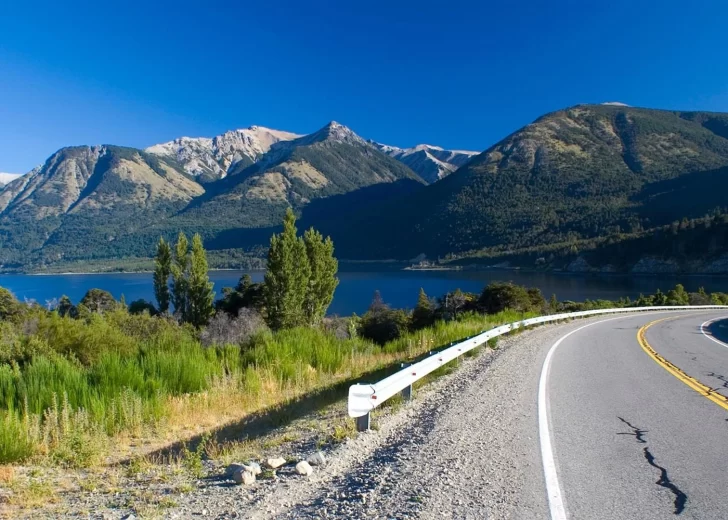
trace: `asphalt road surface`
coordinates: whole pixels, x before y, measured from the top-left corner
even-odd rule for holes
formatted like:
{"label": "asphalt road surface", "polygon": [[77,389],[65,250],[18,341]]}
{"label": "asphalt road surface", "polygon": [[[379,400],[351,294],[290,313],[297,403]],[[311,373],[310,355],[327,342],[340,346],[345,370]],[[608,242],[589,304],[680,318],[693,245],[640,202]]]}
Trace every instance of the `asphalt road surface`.
{"label": "asphalt road surface", "polygon": [[[569,518],[620,518],[661,519],[675,517],[701,519],[728,519],[728,411],[691,388],[644,351],[637,338],[639,328],[656,320],[645,332],[647,343],[662,357],[696,380],[728,396],[728,346],[710,340],[701,330],[702,323],[727,313],[694,313],[639,315],[601,321],[570,335],[554,352],[548,382],[548,396],[553,447],[565,509]],[[720,330],[720,321],[708,325],[709,330]]]}

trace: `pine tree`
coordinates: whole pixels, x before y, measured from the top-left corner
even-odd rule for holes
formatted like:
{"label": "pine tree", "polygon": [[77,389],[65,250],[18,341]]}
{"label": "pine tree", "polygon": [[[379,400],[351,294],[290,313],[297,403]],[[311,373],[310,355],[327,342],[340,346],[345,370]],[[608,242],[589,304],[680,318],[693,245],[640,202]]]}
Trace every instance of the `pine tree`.
{"label": "pine tree", "polygon": [[555,294],[552,294],[550,299],[549,302],[549,308],[552,313],[556,313],[559,309],[559,303]]}
{"label": "pine tree", "polygon": [[188,320],[188,302],[187,298],[188,294],[187,283],[190,260],[189,255],[189,244],[185,235],[180,232],[178,238],[175,248],[175,254],[174,261],[171,267],[172,281],[171,294],[175,312],[183,322]]}
{"label": "pine tree", "polygon": [[311,227],[305,234],[303,238],[310,267],[310,275],[304,307],[306,320],[309,325],[316,326],[321,322],[333,298],[335,290],[339,282],[337,277],[338,263],[333,255],[334,247],[332,240],[328,237],[324,240],[322,235]]}
{"label": "pine tree", "polygon": [[311,273],[310,265],[306,251],[306,246],[302,238],[298,237],[295,225],[296,218],[293,211],[289,208],[284,219],[282,232],[271,237],[267,266],[264,282],[264,292],[265,296],[268,322],[271,328],[276,329],[295,327],[305,323],[305,317],[304,306]]}
{"label": "pine tree", "polygon": [[214,313],[213,299],[214,301],[213,283],[209,281],[208,272],[208,265],[201,237],[199,234],[194,234],[192,241],[192,249],[189,276],[186,282],[187,292],[187,312],[186,321],[199,328],[207,324]]}
{"label": "pine tree", "polygon": [[418,330],[431,325],[434,321],[434,307],[430,299],[425,292],[423,288],[421,288],[419,293],[417,305],[413,311],[411,321],[412,319],[412,328]]}
{"label": "pine tree", "polygon": [[154,290],[159,312],[163,314],[168,311],[170,302],[170,295],[168,281],[171,271],[171,247],[160,237],[157,247],[157,251],[155,259],[155,268],[153,277],[154,283]]}

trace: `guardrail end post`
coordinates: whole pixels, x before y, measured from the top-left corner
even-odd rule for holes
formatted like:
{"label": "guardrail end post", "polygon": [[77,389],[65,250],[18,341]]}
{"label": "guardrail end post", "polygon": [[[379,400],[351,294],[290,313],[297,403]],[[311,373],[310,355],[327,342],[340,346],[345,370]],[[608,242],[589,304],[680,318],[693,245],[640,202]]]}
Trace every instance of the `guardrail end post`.
{"label": "guardrail end post", "polygon": [[365,414],[367,415],[361,416],[356,418],[356,428],[358,432],[362,432],[370,430],[370,413]]}

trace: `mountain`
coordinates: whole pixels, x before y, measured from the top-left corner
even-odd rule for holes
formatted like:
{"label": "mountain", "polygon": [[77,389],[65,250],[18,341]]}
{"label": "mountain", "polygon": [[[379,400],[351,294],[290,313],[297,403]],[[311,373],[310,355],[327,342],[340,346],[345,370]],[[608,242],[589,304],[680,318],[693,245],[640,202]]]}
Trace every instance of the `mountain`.
{"label": "mountain", "polygon": [[179,163],[186,172],[196,177],[203,182],[208,182],[223,178],[232,171],[244,169],[254,163],[272,148],[274,144],[299,138],[302,135],[256,126],[252,126],[248,128],[229,131],[213,138],[196,138],[182,137],[169,142],[155,145],[147,148],[145,152]]}
{"label": "mountain", "polygon": [[440,147],[424,144],[409,148],[400,148],[372,142],[379,150],[407,165],[428,183],[433,183],[443,178],[467,163],[471,158],[480,152],[453,150],[446,150]]}
{"label": "mountain", "polygon": [[0,187],[1,187],[18,178],[23,174],[19,174],[0,172]]}
{"label": "mountain", "polygon": [[275,225],[280,222],[287,206],[299,210],[313,200],[343,194],[368,186],[406,179],[423,182],[411,169],[381,152],[348,128],[336,122],[331,122],[317,132],[288,141],[281,141],[272,145],[270,150],[249,167],[206,186],[206,194],[196,200],[178,216],[177,222],[209,222],[214,226],[252,228]]}
{"label": "mountain", "polygon": [[405,179],[419,188],[424,182],[408,167],[383,153],[343,125],[332,122],[318,131],[304,136],[257,127],[229,132],[212,139],[183,138],[149,148],[145,151],[109,145],[68,147],[53,154],[44,164],[0,189],[0,264],[6,268],[48,265],[55,262],[130,257],[150,257],[159,235],[172,239],[179,231],[200,232],[209,243],[220,249],[228,249],[234,245],[248,248],[267,243],[272,228],[279,225],[286,208],[291,206],[300,212],[311,202],[377,185],[384,187],[371,196],[387,199],[388,186]]}
{"label": "mountain", "polygon": [[[365,228],[347,230],[358,239],[344,254],[356,258],[411,258],[423,252],[432,257],[440,255],[486,255],[530,249],[536,251],[559,244],[569,247],[579,241],[611,236],[638,230],[647,230],[679,220],[701,217],[719,207],[725,207],[725,188],[728,184],[728,115],[702,112],[678,112],[627,107],[619,105],[579,105],[545,115],[499,142],[444,179],[400,200],[389,202],[376,210],[382,217],[368,221]],[[370,237],[366,230],[388,230]]]}
{"label": "mountain", "polygon": [[55,259],[75,255],[79,249],[93,254],[97,246],[107,247],[119,238],[182,209],[194,198],[204,193],[204,188],[181,171],[178,166],[139,150],[107,145],[64,148],[55,153],[41,166],[5,186],[0,193],[0,244],[3,253],[0,263],[28,262],[30,253],[43,248],[42,256]]}

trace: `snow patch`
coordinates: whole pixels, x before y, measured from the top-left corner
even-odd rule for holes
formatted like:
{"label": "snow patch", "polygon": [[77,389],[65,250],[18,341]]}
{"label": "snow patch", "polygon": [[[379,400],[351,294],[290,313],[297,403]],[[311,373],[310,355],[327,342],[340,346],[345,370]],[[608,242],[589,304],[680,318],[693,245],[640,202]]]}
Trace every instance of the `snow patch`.
{"label": "snow patch", "polygon": [[601,103],[602,105],[613,106],[617,106],[628,107],[630,106],[626,104],[621,102],[614,101],[612,102],[605,102]]}
{"label": "snow patch", "polygon": [[19,174],[3,172],[0,172],[0,186],[7,184],[12,181],[22,176],[24,174]]}

